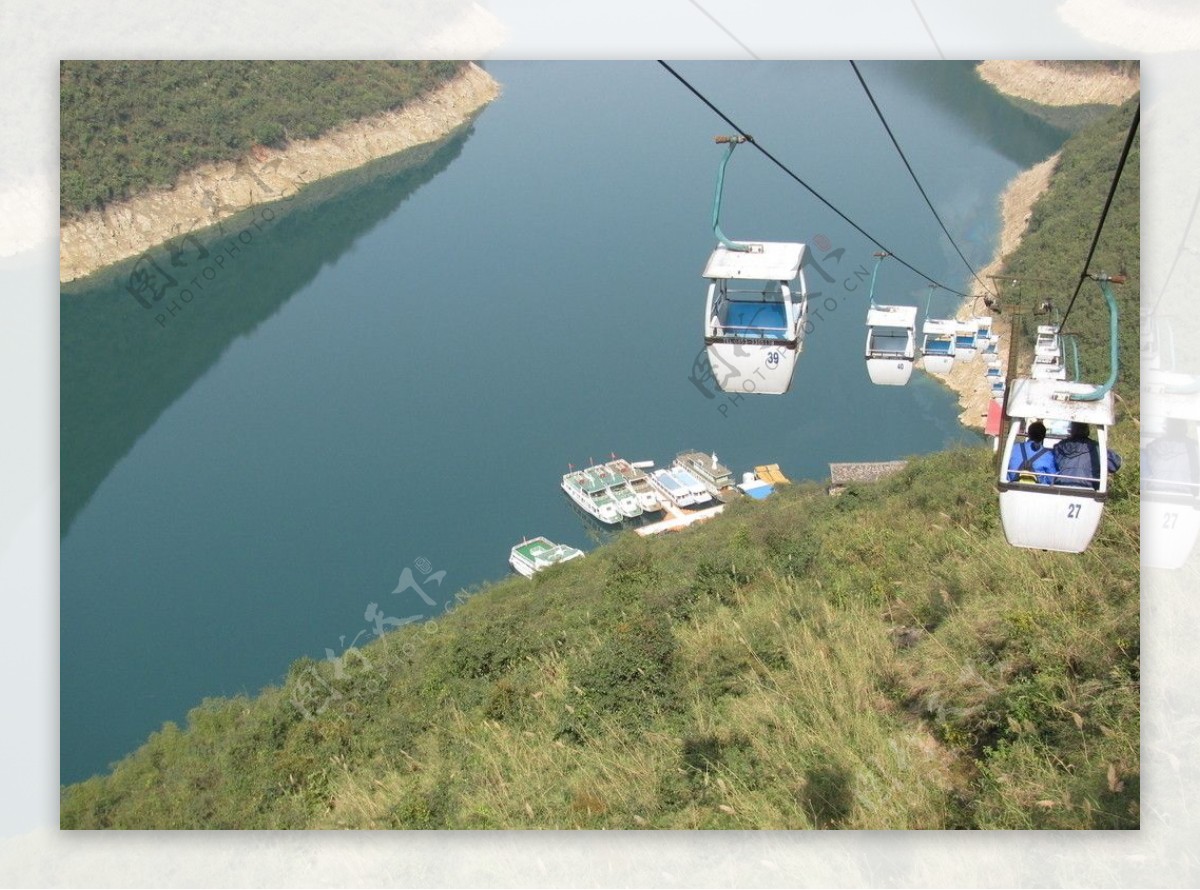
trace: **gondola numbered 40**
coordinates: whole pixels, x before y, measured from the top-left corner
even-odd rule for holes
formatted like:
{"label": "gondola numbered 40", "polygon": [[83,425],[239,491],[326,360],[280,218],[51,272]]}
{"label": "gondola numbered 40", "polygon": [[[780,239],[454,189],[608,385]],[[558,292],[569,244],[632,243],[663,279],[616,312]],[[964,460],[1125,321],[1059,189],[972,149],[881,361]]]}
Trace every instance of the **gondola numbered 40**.
{"label": "gondola numbered 40", "polygon": [[[1076,553],[1086,551],[1098,527],[1109,492],[1107,449],[1108,430],[1114,421],[1113,394],[1109,392],[1099,399],[1090,401],[1071,400],[1070,396],[1092,393],[1096,387],[1086,383],[1020,378],[1012,381],[1005,404],[1005,420],[1010,426],[999,464],[997,483],[1003,529],[1009,544],[1017,547]],[[1096,478],[1070,478],[1056,474],[1049,485],[1034,482],[1008,481],[1011,459],[1032,420],[1042,420],[1048,431],[1043,445],[1048,448],[1067,437],[1070,422],[1088,423],[1092,430],[1098,457]]]}
{"label": "gondola numbered 40", "polygon": [[867,314],[867,336],[865,350],[866,365],[871,382],[875,384],[901,386],[907,384],[911,376],[916,354],[915,334],[917,307],[901,305],[872,305]]}
{"label": "gondola numbered 40", "polygon": [[708,357],[717,385],[725,392],[776,394],[787,393],[803,345],[807,315],[807,289],[803,268],[807,245],[793,242],[747,242],[740,251],[719,244],[710,256],[702,276],[710,280],[705,308],[704,337]]}

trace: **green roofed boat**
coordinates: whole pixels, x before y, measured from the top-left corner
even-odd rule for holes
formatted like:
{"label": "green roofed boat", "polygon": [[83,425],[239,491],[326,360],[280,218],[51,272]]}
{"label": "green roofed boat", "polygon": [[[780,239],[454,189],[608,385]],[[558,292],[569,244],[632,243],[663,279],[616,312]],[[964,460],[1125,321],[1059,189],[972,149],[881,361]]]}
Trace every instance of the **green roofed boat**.
{"label": "green roofed boat", "polygon": [[584,551],[562,544],[555,544],[544,537],[539,536],[533,539],[525,540],[520,544],[513,547],[510,554],[510,563],[517,572],[531,579],[537,572],[556,564],[585,556]]}

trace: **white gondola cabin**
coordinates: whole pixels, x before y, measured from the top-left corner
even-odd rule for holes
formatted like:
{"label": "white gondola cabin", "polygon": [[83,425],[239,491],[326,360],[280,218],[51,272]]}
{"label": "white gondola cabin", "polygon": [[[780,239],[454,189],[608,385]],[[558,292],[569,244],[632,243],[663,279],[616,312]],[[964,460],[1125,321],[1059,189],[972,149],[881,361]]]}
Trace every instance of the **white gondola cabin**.
{"label": "white gondola cabin", "polygon": [[1152,532],[1141,537],[1141,558],[1144,566],[1174,570],[1183,565],[1191,554],[1200,530],[1200,381],[1190,375],[1150,368],[1143,371],[1142,381],[1149,394],[1143,401],[1141,459],[1141,528]]}
{"label": "white gondola cabin", "polygon": [[1035,355],[1054,356],[1061,356],[1062,352],[1061,340],[1056,325],[1039,325],[1037,329],[1037,335],[1034,349]]}
{"label": "white gondola cabin", "polygon": [[[1100,521],[1109,488],[1107,449],[1108,428],[1113,424],[1113,396],[1110,391],[1097,401],[1072,401],[1068,395],[1092,393],[1096,387],[1085,383],[1034,380],[1023,378],[1013,381],[1007,396],[1005,414],[1010,424],[1000,463],[998,481],[1001,520],[1008,543],[1017,547],[1076,553],[1083,552],[1091,542]],[[1044,444],[1048,449],[1066,437],[1070,422],[1082,422],[1090,425],[1099,455],[1097,478],[1070,478],[1054,473],[1050,485],[1009,480],[1011,457],[1024,440],[1026,428],[1033,420],[1041,420],[1048,429]]]}
{"label": "white gondola cabin", "polygon": [[1031,370],[1031,377],[1036,380],[1066,380],[1068,375],[1064,357],[1062,339],[1054,325],[1043,325],[1038,327],[1034,353],[1034,360]]}
{"label": "white gondola cabin", "polygon": [[703,277],[710,279],[705,310],[704,334],[708,358],[717,385],[725,392],[776,394],[788,392],[798,356],[802,350],[807,318],[807,289],[803,270],[806,248],[804,243],[776,242],[745,243],[751,249],[739,252],[719,243],[705,266]]}
{"label": "white gondola cabin", "polygon": [[978,348],[985,349],[990,344],[992,337],[992,328],[993,318],[990,316],[975,316],[974,321],[976,325],[976,343]]}
{"label": "white gondola cabin", "polygon": [[925,369],[930,372],[944,374],[949,373],[955,363],[955,340],[958,323],[953,319],[926,319],[923,325],[923,335],[922,352]]}
{"label": "white gondola cabin", "polygon": [[878,385],[905,385],[910,379],[916,354],[915,326],[917,307],[898,305],[872,305],[867,314],[866,364],[871,381]]}
{"label": "white gondola cabin", "polygon": [[978,329],[974,319],[956,322],[955,339],[955,356],[957,360],[973,360],[977,353],[977,344],[976,340]]}
{"label": "white gondola cabin", "polygon": [[1000,341],[1000,335],[993,334],[984,348],[982,354],[985,362],[989,367],[1000,364],[1000,355],[999,351]]}

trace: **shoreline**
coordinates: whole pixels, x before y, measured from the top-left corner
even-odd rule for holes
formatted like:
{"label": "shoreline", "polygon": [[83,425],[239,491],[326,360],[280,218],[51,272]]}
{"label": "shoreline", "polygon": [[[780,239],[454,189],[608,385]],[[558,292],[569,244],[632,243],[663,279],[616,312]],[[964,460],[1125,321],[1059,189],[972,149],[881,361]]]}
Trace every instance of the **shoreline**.
{"label": "shoreline", "polygon": [[[1089,103],[1119,105],[1140,89],[1138,79],[1104,72],[1074,72],[1042,65],[1033,61],[987,60],[975,66],[981,78],[1006,95],[1048,106],[1076,105]],[[978,272],[981,280],[1000,273],[1006,260],[1020,245],[1031,217],[1033,206],[1049,187],[1061,155],[1061,150],[1030,168],[1019,173],[1006,185],[999,198],[1001,228],[996,248],[991,260]],[[960,409],[959,420],[964,426],[984,430],[992,397],[990,383],[984,373],[982,361],[977,357],[971,361],[956,362],[948,374],[925,372],[957,393]],[[999,354],[1002,368],[1007,368],[1010,338],[1007,326],[1002,323],[996,329],[1000,336]],[[977,297],[968,297],[958,307],[955,317],[966,318],[976,314]]]}
{"label": "shoreline", "polygon": [[[1026,231],[1034,204],[1047,190],[1061,155],[1058,151],[1052,156],[1015,176],[1005,187],[1000,196],[1001,229],[996,250],[991,261],[978,271],[980,278],[986,281],[988,276],[999,274],[1007,257],[1017,249]],[[948,374],[925,371],[933,378],[945,384],[957,394],[960,408],[959,421],[965,426],[984,430],[989,406],[992,401],[991,384],[983,371],[983,362],[977,357],[969,361],[956,361]],[[995,329],[1000,339],[998,350],[1002,368],[1007,368],[1010,336],[1002,322]],[[968,297],[958,307],[955,317],[966,318],[978,314],[976,304],[978,297]],[[919,366],[924,370],[923,361]]]}
{"label": "shoreline", "polygon": [[469,63],[463,73],[419,100],[400,109],[342,125],[315,139],[294,141],[279,149],[259,146],[235,162],[207,163],[181,174],[173,188],[154,190],[60,223],[60,285],[81,278],[160,245],[176,236],[221,222],[252,207],[295,194],[305,186],[400,152],[441,139],[468,121],[501,94],[499,83],[475,63]]}
{"label": "shoreline", "polygon": [[1056,107],[1091,104],[1120,105],[1140,90],[1140,79],[1116,72],[1074,70],[1049,66],[1035,60],[984,60],[975,67],[982,79],[1004,94],[1041,105]]}

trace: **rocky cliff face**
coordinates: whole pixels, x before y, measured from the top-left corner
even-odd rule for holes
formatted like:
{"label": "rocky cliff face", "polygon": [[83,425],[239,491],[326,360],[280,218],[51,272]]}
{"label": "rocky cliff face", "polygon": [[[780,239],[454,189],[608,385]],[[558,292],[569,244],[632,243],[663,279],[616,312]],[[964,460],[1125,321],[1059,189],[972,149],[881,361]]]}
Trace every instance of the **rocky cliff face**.
{"label": "rocky cliff face", "polygon": [[413,147],[443,138],[500,94],[499,84],[473,63],[458,77],[406,108],[347,124],[314,140],[295,140],[279,150],[260,146],[236,162],[203,165],[180,176],[174,188],[149,192],[62,223],[60,230],[60,283],[83,277],[113,263],[137,255],[173,237],[214,224],[255,205],[276,200],[294,193],[305,185]]}

